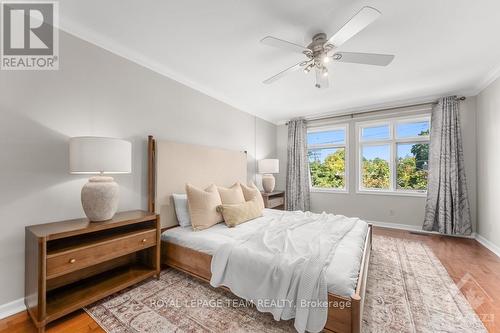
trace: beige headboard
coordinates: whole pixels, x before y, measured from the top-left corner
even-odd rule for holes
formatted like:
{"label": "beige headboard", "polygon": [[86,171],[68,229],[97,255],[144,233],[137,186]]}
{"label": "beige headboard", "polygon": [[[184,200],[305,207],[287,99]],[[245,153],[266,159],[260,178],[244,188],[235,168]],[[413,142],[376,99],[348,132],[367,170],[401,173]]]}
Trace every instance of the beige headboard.
{"label": "beige headboard", "polygon": [[213,183],[220,186],[229,186],[237,181],[247,183],[247,154],[242,151],[235,151],[196,145],[157,140],[150,137],[148,146],[150,167],[149,172],[150,210],[159,213],[162,227],[168,227],[178,225],[173,204],[172,193],[185,193],[185,184],[189,183],[204,188]]}

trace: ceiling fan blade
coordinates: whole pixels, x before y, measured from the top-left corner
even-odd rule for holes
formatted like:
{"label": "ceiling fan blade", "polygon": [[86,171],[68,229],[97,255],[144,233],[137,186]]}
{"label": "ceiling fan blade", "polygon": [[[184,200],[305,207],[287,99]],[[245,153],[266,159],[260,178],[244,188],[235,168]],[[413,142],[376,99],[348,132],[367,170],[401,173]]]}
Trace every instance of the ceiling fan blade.
{"label": "ceiling fan blade", "polygon": [[298,53],[311,52],[311,51],[303,46],[290,42],[277,38],[270,36],[266,36],[268,37],[263,38],[260,42],[267,45],[296,52]]}
{"label": "ceiling fan blade", "polygon": [[332,56],[333,60],[340,62],[353,63],[373,65],[380,66],[387,66],[392,62],[395,57],[394,55],[380,54],[367,53],[347,52],[337,52]]}
{"label": "ceiling fan blade", "polygon": [[308,63],[305,61],[298,63],[297,64],[290,67],[271,77],[262,82],[265,84],[270,84],[280,79],[286,75],[290,73],[298,70],[302,68],[302,66]]}
{"label": "ceiling fan blade", "polygon": [[324,75],[324,73],[321,69],[317,68],[316,69],[316,88],[324,89],[329,87],[329,84],[328,75]]}
{"label": "ceiling fan blade", "polygon": [[327,41],[327,44],[331,44],[338,47],[348,40],[361,31],[377,19],[381,14],[378,10],[372,7],[365,6],[357,13],[336,33]]}

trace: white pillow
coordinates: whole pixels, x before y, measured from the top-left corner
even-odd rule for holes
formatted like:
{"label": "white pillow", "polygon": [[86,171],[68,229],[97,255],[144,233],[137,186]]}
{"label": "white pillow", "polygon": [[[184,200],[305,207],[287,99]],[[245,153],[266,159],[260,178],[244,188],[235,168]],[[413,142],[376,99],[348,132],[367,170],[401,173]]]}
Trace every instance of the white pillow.
{"label": "white pillow", "polygon": [[178,222],[181,227],[191,227],[191,221],[188,208],[188,202],[187,195],[185,194],[172,194],[173,197],[175,210]]}

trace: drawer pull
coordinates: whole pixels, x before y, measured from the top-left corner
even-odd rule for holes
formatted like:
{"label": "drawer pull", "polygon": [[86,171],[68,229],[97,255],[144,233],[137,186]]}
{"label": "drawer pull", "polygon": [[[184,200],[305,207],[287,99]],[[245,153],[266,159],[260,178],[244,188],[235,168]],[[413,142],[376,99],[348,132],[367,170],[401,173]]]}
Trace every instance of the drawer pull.
{"label": "drawer pull", "polygon": [[70,259],[69,262],[70,264],[74,264],[76,261],[76,259],[74,258]]}
{"label": "drawer pull", "polygon": [[145,237],[142,241],[142,243],[146,243],[147,241],[147,239]]}

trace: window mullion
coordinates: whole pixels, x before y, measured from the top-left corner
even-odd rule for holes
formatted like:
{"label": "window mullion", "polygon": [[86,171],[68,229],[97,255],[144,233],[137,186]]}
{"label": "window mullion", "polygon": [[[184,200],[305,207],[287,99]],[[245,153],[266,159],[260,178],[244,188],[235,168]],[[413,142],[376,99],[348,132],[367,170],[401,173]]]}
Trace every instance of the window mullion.
{"label": "window mullion", "polygon": [[397,145],[396,141],[393,141],[391,146],[391,160],[392,164],[391,171],[391,185],[392,191],[396,191],[397,185]]}
{"label": "window mullion", "polygon": [[330,149],[343,148],[347,145],[344,143],[342,144],[316,144],[308,145],[308,149]]}
{"label": "window mullion", "polygon": [[420,137],[398,138],[394,139],[399,143],[404,143],[421,142],[429,142],[430,140],[428,136],[424,136]]}
{"label": "window mullion", "polygon": [[358,141],[357,148],[357,157],[358,165],[357,169],[358,181],[358,188],[359,190],[363,190],[364,189],[363,182],[363,160],[362,155],[363,147],[363,143],[359,142]]}
{"label": "window mullion", "polygon": [[391,142],[391,140],[383,139],[385,140],[369,141],[360,141],[360,144],[366,145],[370,146],[369,145],[375,146],[376,145],[383,145],[390,144]]}
{"label": "window mullion", "polygon": [[390,189],[391,191],[395,191],[395,172],[396,174],[395,165],[395,122],[391,120],[390,125],[390,133],[391,137],[390,152]]}

